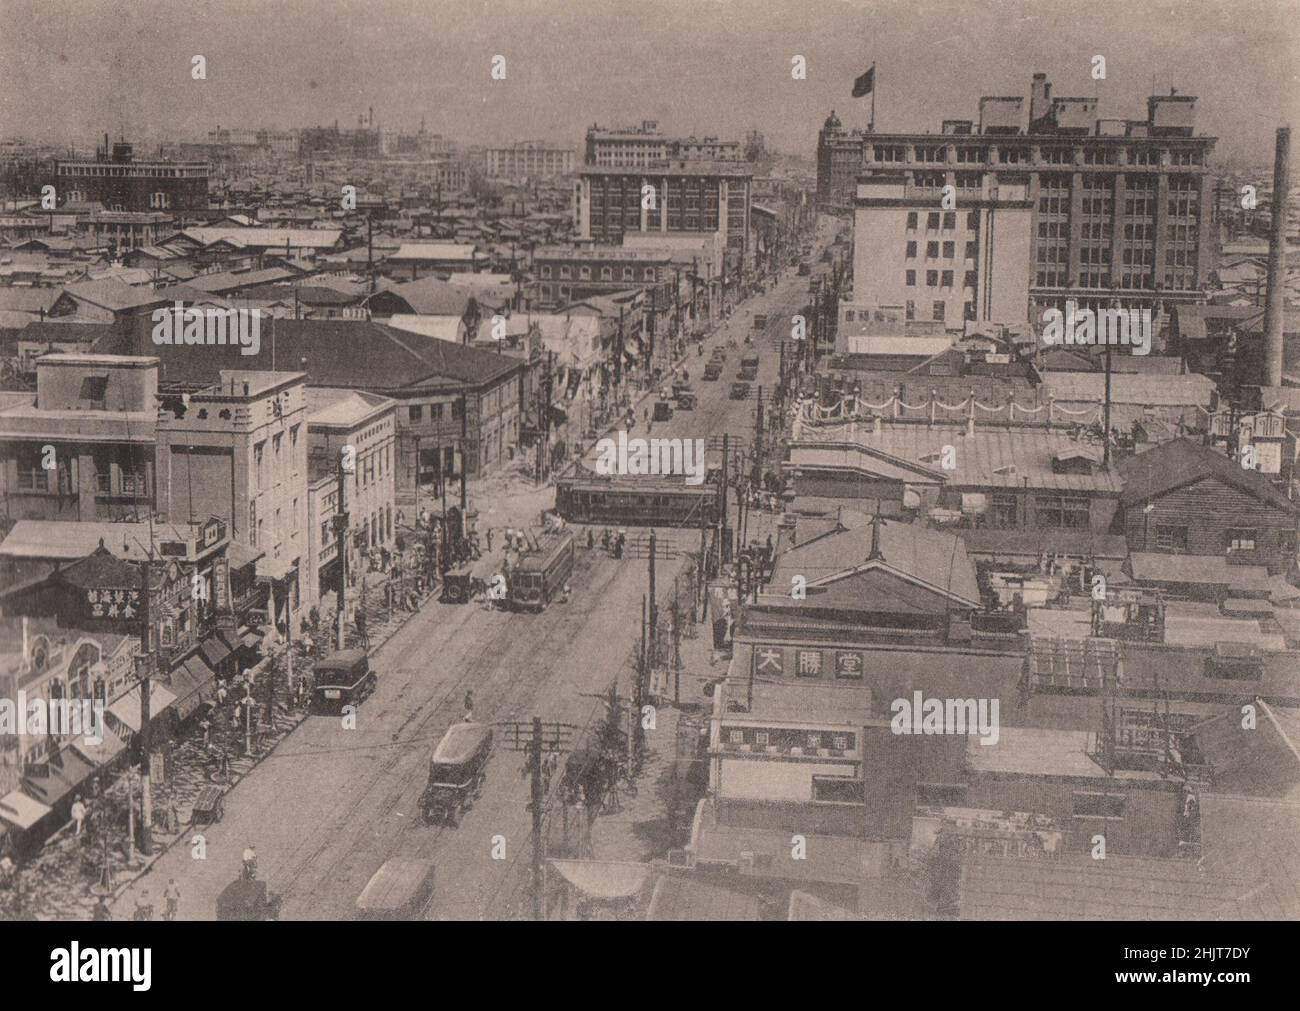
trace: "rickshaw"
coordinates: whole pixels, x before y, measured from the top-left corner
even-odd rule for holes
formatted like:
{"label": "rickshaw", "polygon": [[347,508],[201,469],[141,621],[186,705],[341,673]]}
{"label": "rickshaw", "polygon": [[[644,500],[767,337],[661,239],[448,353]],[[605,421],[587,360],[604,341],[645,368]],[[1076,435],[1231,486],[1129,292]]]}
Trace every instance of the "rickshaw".
{"label": "rickshaw", "polygon": [[366,649],[352,648],[334,652],[315,664],[314,673],[314,702],[317,710],[341,712],[344,706],[358,703],[377,688],[377,676],[369,667]]}
{"label": "rickshaw", "polygon": [[492,751],[493,732],[490,726],[467,721],[452,725],[432,753],[427,785],[421,799],[422,814],[427,823],[441,822],[451,827],[456,827],[460,815],[471,808],[474,800],[480,796],[485,777],[485,770]]}
{"label": "rickshaw", "polygon": [[196,827],[201,827],[221,821],[224,814],[224,794],[218,786],[209,785],[201,788],[194,802],[192,811],[191,824]]}
{"label": "rickshaw", "polygon": [[356,920],[383,921],[421,920],[433,901],[435,882],[435,865],[427,860],[404,857],[398,857],[389,860],[376,871],[356,901],[354,916]]}

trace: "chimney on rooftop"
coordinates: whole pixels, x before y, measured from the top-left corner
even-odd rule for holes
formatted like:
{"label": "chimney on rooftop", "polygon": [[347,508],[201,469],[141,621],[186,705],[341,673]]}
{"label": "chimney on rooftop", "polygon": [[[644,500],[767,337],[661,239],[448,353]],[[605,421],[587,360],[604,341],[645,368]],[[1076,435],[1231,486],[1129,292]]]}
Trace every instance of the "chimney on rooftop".
{"label": "chimney on rooftop", "polygon": [[1051,87],[1045,72],[1034,73],[1031,86],[1030,119],[1031,124],[1044,120],[1049,115],[1051,108]]}
{"label": "chimney on rooftop", "polygon": [[1287,195],[1289,191],[1290,126],[1277,128],[1276,138],[1271,228],[1267,274],[1267,291],[1264,319],[1264,386],[1282,386],[1284,349],[1283,328],[1283,304],[1285,269]]}

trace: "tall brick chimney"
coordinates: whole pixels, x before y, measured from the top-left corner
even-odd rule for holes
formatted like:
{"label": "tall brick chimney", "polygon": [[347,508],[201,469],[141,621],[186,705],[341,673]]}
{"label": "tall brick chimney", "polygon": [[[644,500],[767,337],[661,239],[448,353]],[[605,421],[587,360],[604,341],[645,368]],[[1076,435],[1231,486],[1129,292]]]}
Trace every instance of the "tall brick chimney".
{"label": "tall brick chimney", "polygon": [[1276,136],[1272,214],[1267,275],[1267,291],[1264,320],[1264,367],[1263,384],[1269,386],[1282,386],[1284,350],[1283,330],[1284,314],[1284,302],[1286,209],[1289,189],[1289,167],[1290,127],[1279,127]]}

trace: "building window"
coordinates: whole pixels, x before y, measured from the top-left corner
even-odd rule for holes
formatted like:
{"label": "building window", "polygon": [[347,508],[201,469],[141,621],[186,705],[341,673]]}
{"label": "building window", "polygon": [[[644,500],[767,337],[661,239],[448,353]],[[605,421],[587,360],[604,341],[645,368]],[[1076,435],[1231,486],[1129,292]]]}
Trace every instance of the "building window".
{"label": "building window", "polygon": [[572,272],[570,267],[561,265],[559,272],[560,279],[571,279]]}
{"label": "building window", "polygon": [[914,300],[907,300],[905,304],[905,320],[915,320],[916,316],[916,305]]}
{"label": "building window", "polygon": [[591,270],[589,266],[582,266],[579,270],[579,277],[583,280],[589,280],[591,277]]}
{"label": "building window", "polygon": [[1018,526],[1019,518],[1017,496],[1013,494],[996,493],[991,496],[991,510],[992,526],[1004,528],[1012,528]]}
{"label": "building window", "polygon": [[908,241],[906,244],[906,258],[911,259],[916,258],[917,252],[917,242],[913,241]]}
{"label": "building window", "polygon": [[1249,528],[1229,528],[1227,532],[1227,548],[1228,552],[1239,551],[1256,551],[1256,544],[1257,530]]}
{"label": "building window", "polygon": [[464,400],[457,400],[452,403],[451,418],[454,420],[458,420],[464,416]]}
{"label": "building window", "polygon": [[932,317],[934,321],[943,321],[945,318],[945,302],[941,300],[934,300],[932,308]]}
{"label": "building window", "polygon": [[607,266],[601,268],[600,277],[602,281],[608,281],[612,280],[612,268]]}
{"label": "building window", "polygon": [[1122,820],[1125,814],[1126,796],[1113,794],[1078,791],[1073,793],[1073,816],[1077,818],[1092,818],[1108,820]]}
{"label": "building window", "polygon": [[423,412],[423,405],[412,405],[408,407],[408,418],[410,422],[419,422],[422,420]]}
{"label": "building window", "polygon": [[916,270],[908,270],[906,273],[906,286],[911,287],[916,286],[917,274]]}
{"label": "building window", "polygon": [[1188,526],[1158,525],[1155,529],[1155,542],[1158,549],[1166,551],[1186,551],[1188,547]]}
{"label": "building window", "polygon": [[540,277],[548,279],[551,277],[551,269],[550,265],[542,265],[540,268]]}
{"label": "building window", "polygon": [[940,244],[938,241],[927,242],[927,250],[926,255],[927,259],[934,259],[939,258]]}
{"label": "building window", "polygon": [[907,230],[912,231],[916,230],[918,226],[918,212],[909,212],[907,216],[907,222],[906,226]]}
{"label": "building window", "polygon": [[955,243],[952,241],[946,241],[942,243],[943,257],[945,259],[953,259],[955,256]]}
{"label": "building window", "polygon": [[1039,496],[1036,500],[1036,519],[1038,528],[1073,529],[1087,529],[1089,525],[1089,502],[1086,496],[1050,496]]}
{"label": "building window", "polygon": [[943,215],[943,229],[948,230],[956,229],[956,212],[945,212]]}
{"label": "building window", "polygon": [[941,287],[947,288],[951,288],[953,284],[953,271],[949,270],[945,270],[941,272]]}
{"label": "building window", "polygon": [[936,287],[938,284],[938,271],[932,270],[926,271],[926,282],[928,287]]}
{"label": "building window", "polygon": [[250,500],[249,509],[249,529],[250,545],[255,548],[258,542],[258,532],[259,528],[257,516],[256,500]]}
{"label": "building window", "polygon": [[939,212],[929,212],[927,216],[927,230],[939,230],[941,217]]}

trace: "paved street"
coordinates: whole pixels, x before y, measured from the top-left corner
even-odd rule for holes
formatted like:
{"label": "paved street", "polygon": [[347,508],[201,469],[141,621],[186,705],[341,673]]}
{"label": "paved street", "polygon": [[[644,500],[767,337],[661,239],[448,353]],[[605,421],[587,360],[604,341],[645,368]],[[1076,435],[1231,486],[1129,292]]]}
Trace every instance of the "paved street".
{"label": "paved street", "polygon": [[[220,890],[238,876],[244,846],[255,846],[260,874],[284,899],[285,918],[330,919],[346,916],[369,878],[389,857],[402,855],[432,858],[440,870],[432,918],[488,920],[528,914],[531,823],[522,756],[508,751],[500,734],[482,798],[455,829],[421,824],[417,810],[432,750],[450,725],[464,717],[464,692],[473,690],[475,719],[496,722],[540,716],[584,727],[603,718],[604,706],[594,698],[617,676],[620,693],[628,693],[646,570],[644,561],[617,561],[582,548],[573,579],[574,599],[535,616],[430,602],[371,657],[381,679],[377,693],[361,705],[355,730],[344,730],[338,718],[309,718],[227,795],[225,819],[204,831],[205,859],[195,859],[187,841],[176,845],[116,900],[115,916],[128,916],[140,888],[149,888],[155,901],[172,876],[181,884],[181,919],[210,919]],[[656,426],[653,435],[705,438],[727,432],[752,444],[754,400],[732,401],[727,394],[742,352],[730,351],[722,381],[702,382],[704,358],[687,361],[700,405]],[[743,303],[706,343],[706,351],[732,337],[742,346],[754,312],[768,313],[767,334],[754,341],[762,356],[758,384],[772,390],[778,373],[776,343],[804,298],[807,281],[788,269],[780,285]],[[553,494],[525,487],[517,498],[493,487],[490,501],[475,499],[487,525],[500,526],[534,516]],[[662,605],[682,559],[661,562],[658,585]],[[674,721],[664,721],[650,747],[671,755]],[[664,533],[683,549],[694,548],[694,538]],[[504,859],[493,859],[494,838],[505,840]]]}

